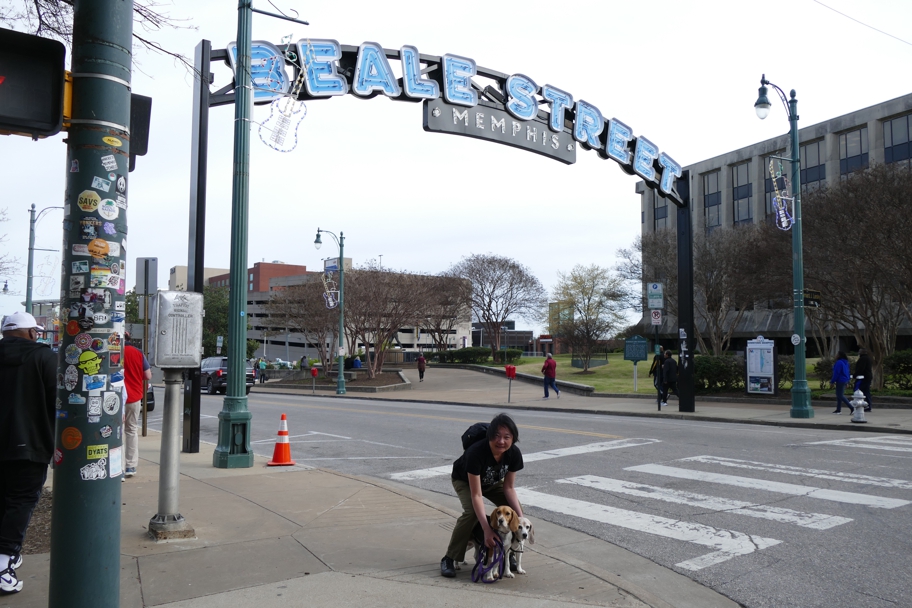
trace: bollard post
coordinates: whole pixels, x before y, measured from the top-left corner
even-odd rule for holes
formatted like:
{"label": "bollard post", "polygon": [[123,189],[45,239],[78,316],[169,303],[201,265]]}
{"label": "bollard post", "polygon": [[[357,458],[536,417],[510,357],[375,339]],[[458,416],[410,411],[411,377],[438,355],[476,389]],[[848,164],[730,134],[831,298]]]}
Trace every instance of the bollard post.
{"label": "bollard post", "polygon": [[187,538],[193,538],[195,534],[194,530],[179,512],[179,477],[180,429],[183,415],[180,396],[182,382],[182,369],[164,369],[165,395],[163,411],[160,457],[158,512],[149,522],[149,535],[156,540],[167,540]]}

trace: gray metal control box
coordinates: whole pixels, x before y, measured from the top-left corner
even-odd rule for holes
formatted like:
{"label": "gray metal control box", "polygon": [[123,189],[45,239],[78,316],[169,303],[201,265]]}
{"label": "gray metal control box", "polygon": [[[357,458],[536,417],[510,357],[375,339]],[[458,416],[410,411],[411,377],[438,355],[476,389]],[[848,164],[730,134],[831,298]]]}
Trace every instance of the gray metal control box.
{"label": "gray metal control box", "polygon": [[194,368],[200,366],[202,355],[203,294],[194,292],[174,291],[158,291],[152,298],[150,316],[150,352],[152,365],[161,368]]}

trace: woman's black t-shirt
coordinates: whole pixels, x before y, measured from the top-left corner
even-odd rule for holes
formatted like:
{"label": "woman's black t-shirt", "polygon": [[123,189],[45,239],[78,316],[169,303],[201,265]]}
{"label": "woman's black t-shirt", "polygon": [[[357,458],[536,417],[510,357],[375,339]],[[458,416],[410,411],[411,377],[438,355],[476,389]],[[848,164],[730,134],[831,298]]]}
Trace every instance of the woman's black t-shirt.
{"label": "woman's black t-shirt", "polygon": [[523,459],[520,449],[515,444],[502,455],[500,463],[495,460],[488,441],[484,440],[477,442],[468,448],[461,457],[453,463],[452,480],[460,480],[468,482],[468,473],[480,476],[481,487],[486,487],[503,481],[508,471],[516,472],[523,468]]}

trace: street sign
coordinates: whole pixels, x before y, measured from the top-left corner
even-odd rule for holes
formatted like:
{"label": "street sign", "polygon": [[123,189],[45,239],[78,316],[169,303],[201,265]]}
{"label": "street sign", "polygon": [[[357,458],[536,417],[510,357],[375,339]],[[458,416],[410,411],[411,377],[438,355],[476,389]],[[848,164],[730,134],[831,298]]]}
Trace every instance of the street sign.
{"label": "street sign", "polygon": [[804,289],[804,307],[814,307],[816,308],[821,306],[821,294],[819,290]]}
{"label": "street sign", "polygon": [[648,341],[644,338],[640,336],[634,336],[625,340],[624,353],[624,360],[634,361],[634,363],[643,360],[647,360],[648,356]]}
{"label": "street sign", "polygon": [[223,343],[223,336],[219,335],[217,338],[216,350],[216,354],[220,354],[222,349]]}
{"label": "street sign", "polygon": [[654,282],[647,284],[647,297],[648,307],[650,310],[657,309],[664,309],[663,283]]}
{"label": "street sign", "polygon": [[662,310],[651,310],[651,324],[657,326],[662,324]]}

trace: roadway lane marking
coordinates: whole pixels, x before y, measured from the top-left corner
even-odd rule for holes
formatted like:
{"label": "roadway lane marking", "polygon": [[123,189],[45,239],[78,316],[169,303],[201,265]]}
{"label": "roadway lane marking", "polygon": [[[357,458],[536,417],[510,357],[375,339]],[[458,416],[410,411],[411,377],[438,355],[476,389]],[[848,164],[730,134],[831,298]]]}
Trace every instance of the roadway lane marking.
{"label": "roadway lane marking", "polygon": [[613,492],[691,506],[716,512],[731,513],[796,525],[808,528],[823,530],[851,522],[853,519],[816,513],[807,513],[789,509],[680,491],[591,475],[585,475],[556,481],[560,483],[575,484],[607,492]]}
{"label": "roadway lane marking", "polygon": [[553,512],[572,516],[671,539],[689,542],[713,548],[714,552],[676,564],[680,568],[694,571],[779,544],[781,541],[713,527],[695,523],[687,522],[566,498],[549,495],[525,488],[517,488],[516,492],[523,505],[541,508]]}
{"label": "roadway lane marking", "polygon": [[680,459],[684,461],[690,461],[714,464],[730,467],[774,472],[778,473],[861,484],[903,489],[912,489],[912,482],[904,480],[830,471],[762,463],[757,462],[710,456],[698,456]]}
{"label": "roadway lane marking", "polygon": [[[522,455],[524,463],[539,461],[562,457],[637,446],[652,444],[661,441],[656,439],[630,438],[632,439],[620,439],[615,441],[603,442],[550,450]],[[453,464],[443,466],[391,474],[391,478],[398,481],[406,481],[430,478],[451,473]]]}
{"label": "roadway lane marking", "polygon": [[[331,438],[345,440],[353,440],[349,437],[313,431],[312,431],[307,433],[289,436],[289,439],[295,439],[303,437],[308,437],[318,435]],[[249,442],[252,444],[259,443],[275,442],[277,438],[273,437],[273,438],[254,441]],[[301,441],[296,443],[302,443]]]}
{"label": "roadway lane marking", "polygon": [[[802,445],[835,445],[847,447],[857,447],[869,449],[874,449],[899,452],[912,452],[912,442],[904,436],[887,436],[883,437],[870,437],[814,442],[806,443]],[[895,446],[908,446],[906,447],[893,447]]]}
{"label": "roadway lane marking", "polygon": [[907,505],[911,501],[879,497],[847,492],[817,488],[793,484],[691,470],[654,464],[648,464],[624,468],[625,470],[662,475],[683,479],[693,480],[767,491],[797,496],[801,496],[850,504],[856,504],[880,508],[890,509]]}
{"label": "roadway lane marking", "polygon": [[[292,405],[296,408],[332,411],[344,413],[381,415],[400,417],[421,418],[434,420],[464,422],[470,425],[480,421],[476,419],[459,418],[433,415],[360,409],[356,409],[334,406],[322,406],[297,403],[291,404],[284,402],[263,400],[256,402],[262,404],[284,406]],[[519,429],[526,429],[577,435],[595,437],[607,439],[620,439],[619,435],[599,433],[591,431],[586,431],[536,426],[516,423]]]}

